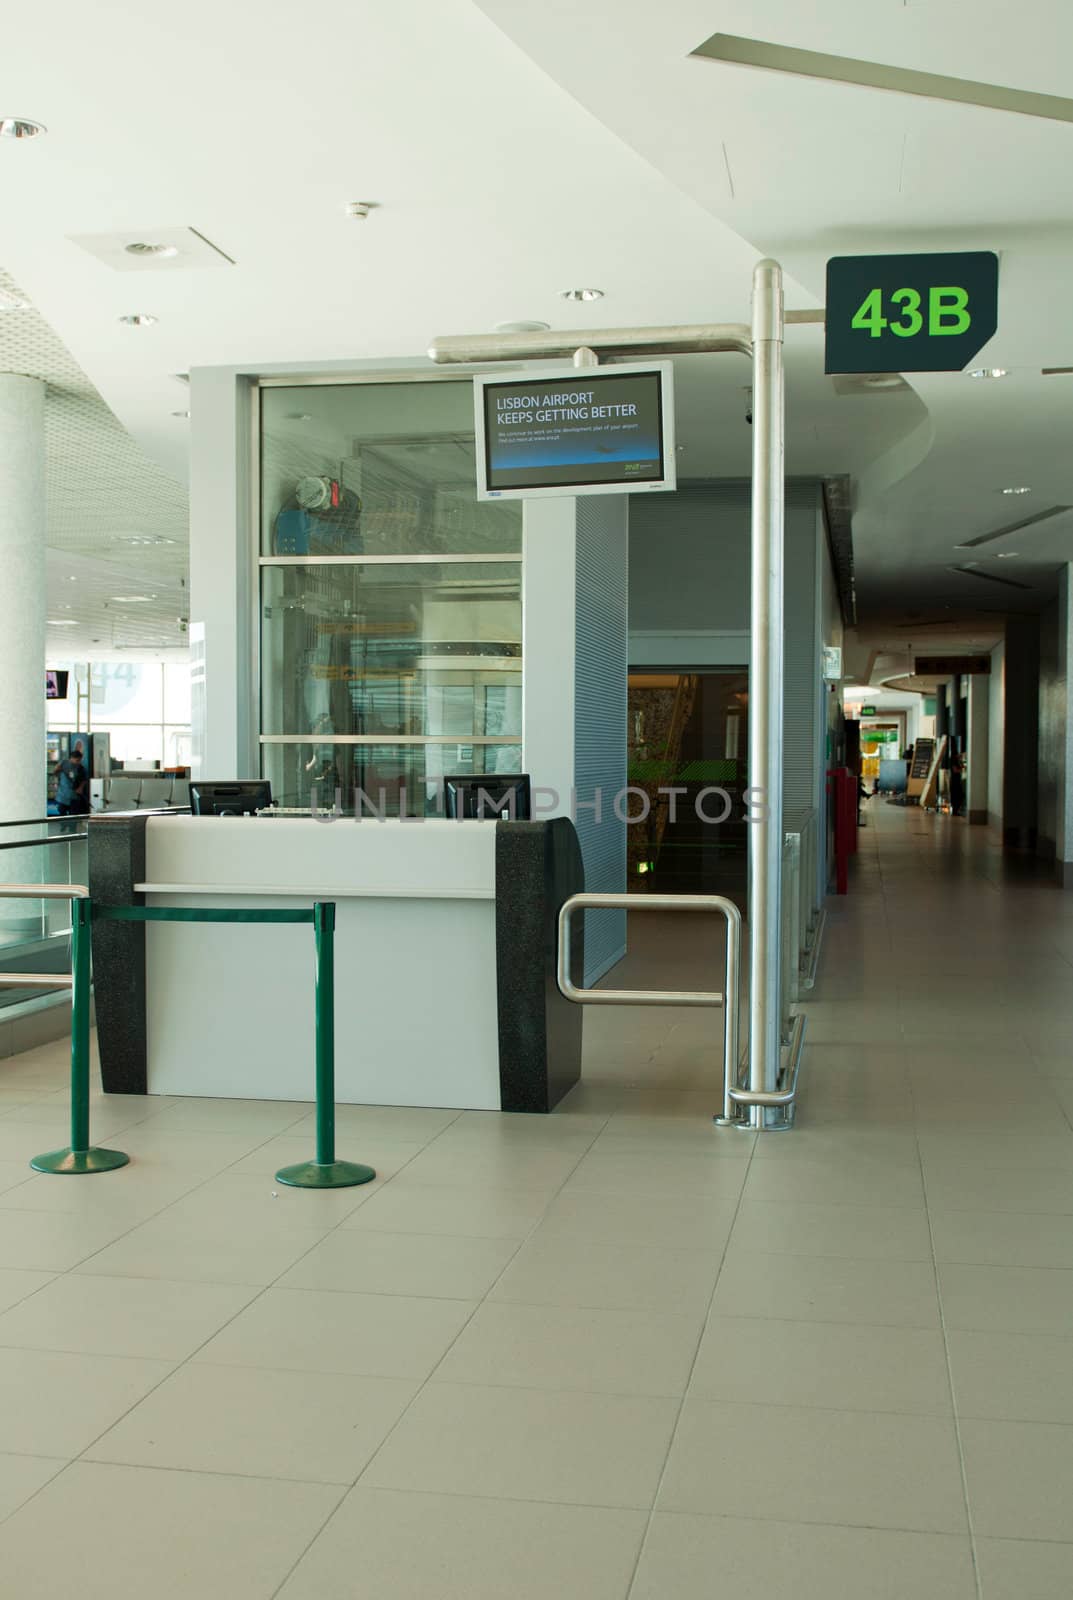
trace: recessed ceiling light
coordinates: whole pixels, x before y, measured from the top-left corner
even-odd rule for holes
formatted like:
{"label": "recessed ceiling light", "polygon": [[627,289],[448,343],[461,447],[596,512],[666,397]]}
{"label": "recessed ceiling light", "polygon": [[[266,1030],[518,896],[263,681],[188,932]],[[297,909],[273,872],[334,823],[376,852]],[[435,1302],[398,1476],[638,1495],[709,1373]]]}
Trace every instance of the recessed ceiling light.
{"label": "recessed ceiling light", "polygon": [[121,316],[118,320],[125,325],[135,327],[144,327],[154,325],[158,320],[156,316],[148,313],[136,313]]}
{"label": "recessed ceiling light", "polygon": [[24,118],[12,117],[10,118],[0,118],[0,138],[16,140],[22,140],[31,139],[45,133],[47,130],[44,125],[30,119]]}
{"label": "recessed ceiling light", "polygon": [[67,581],[73,582],[77,581],[77,575],[67,575]]}
{"label": "recessed ceiling light", "polygon": [[1019,552],[1001,552],[997,553],[997,559],[1007,559],[1015,557],[1019,555]]}
{"label": "recessed ceiling light", "polygon": [[494,326],[494,331],[503,334],[511,334],[544,331],[549,330],[551,324],[540,320],[518,320],[502,322]]}
{"label": "recessed ceiling light", "polygon": [[1030,486],[1012,486],[1010,487],[1004,487],[1001,491],[1003,495],[1014,496],[1019,496],[1027,494],[1031,492]]}
{"label": "recessed ceiling light", "polygon": [[997,379],[1002,378],[1008,375],[1008,369],[996,368],[987,368],[973,369],[969,371],[968,376],[975,379]]}
{"label": "recessed ceiling light", "polygon": [[377,209],[378,202],[359,201],[344,202],[343,209],[344,215],[350,219],[359,220],[367,219],[372,209]]}
{"label": "recessed ceiling light", "polygon": [[581,302],[588,302],[597,300],[604,297],[604,291],[597,288],[583,287],[581,288],[572,288],[560,291],[560,297],[570,301]]}
{"label": "recessed ceiling light", "polygon": [[179,410],[171,413],[172,417],[180,419],[189,419],[190,415],[190,410]]}
{"label": "recessed ceiling light", "polygon": [[135,241],[124,246],[125,252],[141,258],[155,258],[162,259],[175,257],[179,253],[178,247],[174,245],[139,241]]}
{"label": "recessed ceiling light", "polygon": [[17,295],[0,288],[0,312],[6,312],[27,309],[29,302]]}
{"label": "recessed ceiling light", "polygon": [[111,597],[114,603],[130,604],[143,603],[149,603],[158,597],[154,594],[150,595],[131,595],[115,596]]}
{"label": "recessed ceiling light", "polygon": [[60,626],[69,627],[78,625],[77,621],[73,619],[48,619],[48,625],[53,626]]}

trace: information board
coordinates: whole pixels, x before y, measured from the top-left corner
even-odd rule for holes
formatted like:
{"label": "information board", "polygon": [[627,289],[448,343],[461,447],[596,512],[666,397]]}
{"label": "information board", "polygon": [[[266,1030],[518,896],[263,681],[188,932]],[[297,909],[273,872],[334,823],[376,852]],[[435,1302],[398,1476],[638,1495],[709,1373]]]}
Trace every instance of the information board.
{"label": "information board", "polygon": [[825,371],[830,374],[963,370],[997,331],[998,257],[989,251],[880,256],[849,256],[830,259],[827,265]]}
{"label": "information board", "polygon": [[512,378],[484,375],[475,378],[475,425],[477,440],[477,498],[483,500],[551,495],[672,490],[676,487],[673,402],[673,370],[670,363],[650,363],[643,366],[617,365],[605,368],[570,368]]}

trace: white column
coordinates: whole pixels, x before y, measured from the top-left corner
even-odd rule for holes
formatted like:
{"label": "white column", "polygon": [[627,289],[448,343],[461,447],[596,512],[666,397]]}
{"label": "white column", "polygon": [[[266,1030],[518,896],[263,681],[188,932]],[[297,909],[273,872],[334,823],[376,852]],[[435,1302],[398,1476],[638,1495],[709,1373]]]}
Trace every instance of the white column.
{"label": "white column", "polygon": [[973,674],[968,678],[967,741],[968,780],[965,803],[967,820],[971,824],[987,825],[988,817],[989,758],[989,704],[990,684],[989,675]]}
{"label": "white column", "polygon": [[46,806],[46,707],[44,685],[46,629],[44,382],[37,378],[0,374],[0,698],[3,704],[3,756],[0,762],[0,822],[44,816]]}

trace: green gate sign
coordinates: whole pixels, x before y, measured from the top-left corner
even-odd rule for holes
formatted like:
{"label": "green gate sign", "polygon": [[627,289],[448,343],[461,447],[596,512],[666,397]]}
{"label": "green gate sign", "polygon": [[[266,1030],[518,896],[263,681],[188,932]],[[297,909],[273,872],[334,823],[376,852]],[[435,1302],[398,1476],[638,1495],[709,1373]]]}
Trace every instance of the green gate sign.
{"label": "green gate sign", "polygon": [[998,257],[991,251],[830,258],[827,266],[825,371],[830,374],[963,370],[997,331]]}

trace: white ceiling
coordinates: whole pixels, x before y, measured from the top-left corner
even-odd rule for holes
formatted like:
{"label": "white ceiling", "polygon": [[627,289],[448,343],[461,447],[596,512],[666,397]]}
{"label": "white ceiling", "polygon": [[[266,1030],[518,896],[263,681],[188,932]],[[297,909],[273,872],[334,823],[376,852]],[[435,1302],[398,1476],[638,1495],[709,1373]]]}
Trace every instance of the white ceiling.
{"label": "white ceiling", "polygon": [[[854,474],[858,589],[865,611],[1038,605],[1040,591],[1004,589],[946,569],[967,558],[1036,586],[1073,553],[1073,519],[1006,541],[1017,557],[957,549],[956,543],[1050,504],[1073,502],[1068,440],[1073,379],[1040,379],[1041,365],[1073,365],[1073,314],[1067,293],[1072,126],[690,60],[688,52],[716,30],[1060,94],[1073,37],[1073,15],[1054,0],[1024,0],[1014,14],[994,0],[967,9],[953,0],[719,0],[486,0],[315,0],[298,15],[260,0],[192,1],[173,11],[115,0],[105,9],[59,0],[5,18],[3,110],[41,119],[48,137],[0,148],[0,257],[146,452],[179,479],[186,471],[187,425],[171,414],[185,403],[174,375],[195,366],[420,356],[432,336],[528,317],[572,327],[746,319],[750,271],[758,253],[775,253],[786,265],[790,306],[820,305],[826,257],[854,251],[995,247],[1002,256],[1000,331],[985,358],[1012,370],[1000,384],[947,375],[912,379],[913,393],[841,395],[822,373],[822,329],[799,325],[788,334],[789,470]],[[747,469],[746,363],[724,356],[681,363],[679,418],[683,476],[733,475]],[[73,241],[84,234],[144,239],[161,227],[194,228],[227,255],[120,272]],[[608,291],[597,305],[567,305],[556,291],[585,283]],[[366,222],[347,220],[342,205],[358,198],[379,203]],[[131,330],[116,319],[135,310],[155,313],[157,326]],[[1034,494],[1010,501],[1000,489],[1030,483]]]}

